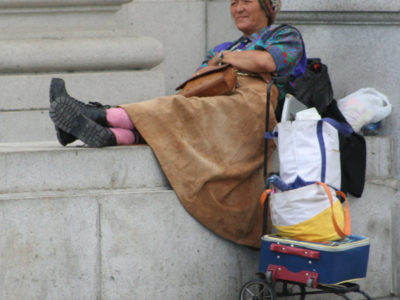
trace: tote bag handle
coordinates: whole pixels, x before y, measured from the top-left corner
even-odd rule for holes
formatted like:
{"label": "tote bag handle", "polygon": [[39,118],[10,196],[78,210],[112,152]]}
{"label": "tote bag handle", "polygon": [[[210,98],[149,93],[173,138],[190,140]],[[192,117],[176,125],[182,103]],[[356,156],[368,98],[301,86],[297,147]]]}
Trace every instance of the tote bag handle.
{"label": "tote bag handle", "polygon": [[264,190],[260,198],[260,203],[263,210],[263,216],[262,235],[263,235],[267,234],[268,221],[270,212],[269,211],[269,203],[268,199],[272,191],[271,189],[268,189]]}
{"label": "tote bag handle", "polygon": [[330,189],[325,183],[319,182],[315,182],[318,184],[322,186],[327,194],[330,201],[332,215],[332,219],[334,227],[336,231],[339,235],[340,237],[344,238],[349,235],[350,235],[351,231],[351,219],[348,200],[346,196],[343,192],[339,191],[335,193],[345,199],[345,207],[344,211],[345,215],[344,224],[344,230],[343,230],[338,226],[334,212],[333,203],[333,197]]}

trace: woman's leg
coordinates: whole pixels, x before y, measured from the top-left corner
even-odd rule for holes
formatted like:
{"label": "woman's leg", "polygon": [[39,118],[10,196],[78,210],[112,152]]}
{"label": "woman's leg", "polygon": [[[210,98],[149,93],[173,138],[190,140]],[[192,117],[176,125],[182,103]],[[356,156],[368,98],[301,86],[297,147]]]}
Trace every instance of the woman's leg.
{"label": "woman's leg", "polygon": [[128,129],[118,128],[110,128],[110,129],[115,136],[116,137],[116,141],[118,145],[130,145],[137,144],[140,138],[137,131],[133,131]]}
{"label": "woman's leg", "polygon": [[[75,105],[79,107],[80,112],[88,118],[97,123],[101,125],[106,127],[108,126],[106,118],[106,109],[111,107],[107,105],[103,106],[102,104],[95,102],[89,102],[89,104],[80,101],[75,99],[69,95],[66,89],[64,80],[60,78],[53,78],[51,81],[49,94],[50,96],[50,105],[58,98],[66,98],[70,102],[74,103]],[[64,146],[75,141],[77,137],[63,130],[55,124],[56,133],[59,143]]]}
{"label": "woman's leg", "polygon": [[124,109],[120,108],[112,108],[96,103],[91,102],[87,104],[71,97],[66,90],[64,80],[57,78],[53,78],[50,87],[50,115],[55,125],[58,141],[64,146],[74,141],[78,138],[90,146],[97,147],[116,145],[129,145],[144,142]]}
{"label": "woman's leg", "polygon": [[67,96],[61,96],[55,98],[50,104],[49,114],[57,129],[67,133],[79,139],[91,147],[100,147],[117,145],[117,140],[115,135],[110,129],[99,124],[94,121],[83,113],[80,106],[76,101],[71,101]]}
{"label": "woman's leg", "polygon": [[133,130],[135,127],[126,111],[122,108],[116,107],[118,108],[111,108],[106,110],[106,118],[107,122],[109,125],[109,127],[120,128],[126,129]]}

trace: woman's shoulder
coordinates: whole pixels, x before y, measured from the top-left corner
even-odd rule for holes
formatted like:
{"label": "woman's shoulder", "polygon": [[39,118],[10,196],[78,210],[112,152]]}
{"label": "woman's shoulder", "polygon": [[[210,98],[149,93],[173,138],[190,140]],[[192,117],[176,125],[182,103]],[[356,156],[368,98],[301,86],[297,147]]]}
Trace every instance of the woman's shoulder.
{"label": "woman's shoulder", "polygon": [[233,45],[234,45],[239,41],[240,41],[241,38],[238,39],[234,41],[224,42],[220,44],[219,44],[213,48],[215,52],[219,52],[230,49]]}
{"label": "woman's shoulder", "polygon": [[263,35],[263,40],[265,41],[270,39],[271,38],[275,38],[283,35],[288,36],[298,37],[296,38],[302,39],[302,37],[300,31],[295,27],[291,25],[287,24],[280,24],[282,25],[277,25],[268,27],[268,28]]}

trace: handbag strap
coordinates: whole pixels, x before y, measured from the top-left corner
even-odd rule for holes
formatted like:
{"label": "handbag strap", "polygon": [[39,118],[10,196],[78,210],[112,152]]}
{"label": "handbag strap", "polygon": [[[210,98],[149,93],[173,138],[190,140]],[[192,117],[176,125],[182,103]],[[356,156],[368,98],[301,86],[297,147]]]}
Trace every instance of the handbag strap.
{"label": "handbag strap", "polygon": [[334,202],[333,201],[333,197],[330,189],[325,183],[321,182],[315,182],[318,184],[322,186],[328,196],[330,203],[331,206],[332,220],[335,230],[339,235],[341,238],[345,238],[346,236],[350,235],[351,231],[351,219],[348,200],[346,196],[343,192],[339,191],[336,192],[337,195],[342,197],[343,198],[344,198],[345,203],[344,214],[345,212],[344,226],[343,230],[340,228],[336,220],[336,219],[333,206]]}

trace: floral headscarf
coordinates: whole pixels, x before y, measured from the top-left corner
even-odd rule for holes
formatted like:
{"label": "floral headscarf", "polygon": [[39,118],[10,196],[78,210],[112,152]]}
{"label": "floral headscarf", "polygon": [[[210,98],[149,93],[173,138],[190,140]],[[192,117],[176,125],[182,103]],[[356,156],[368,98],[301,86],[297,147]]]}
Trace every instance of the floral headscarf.
{"label": "floral headscarf", "polygon": [[266,13],[266,14],[268,18],[268,25],[271,25],[274,21],[278,12],[280,11],[281,5],[281,1],[279,0],[259,0],[261,6]]}

